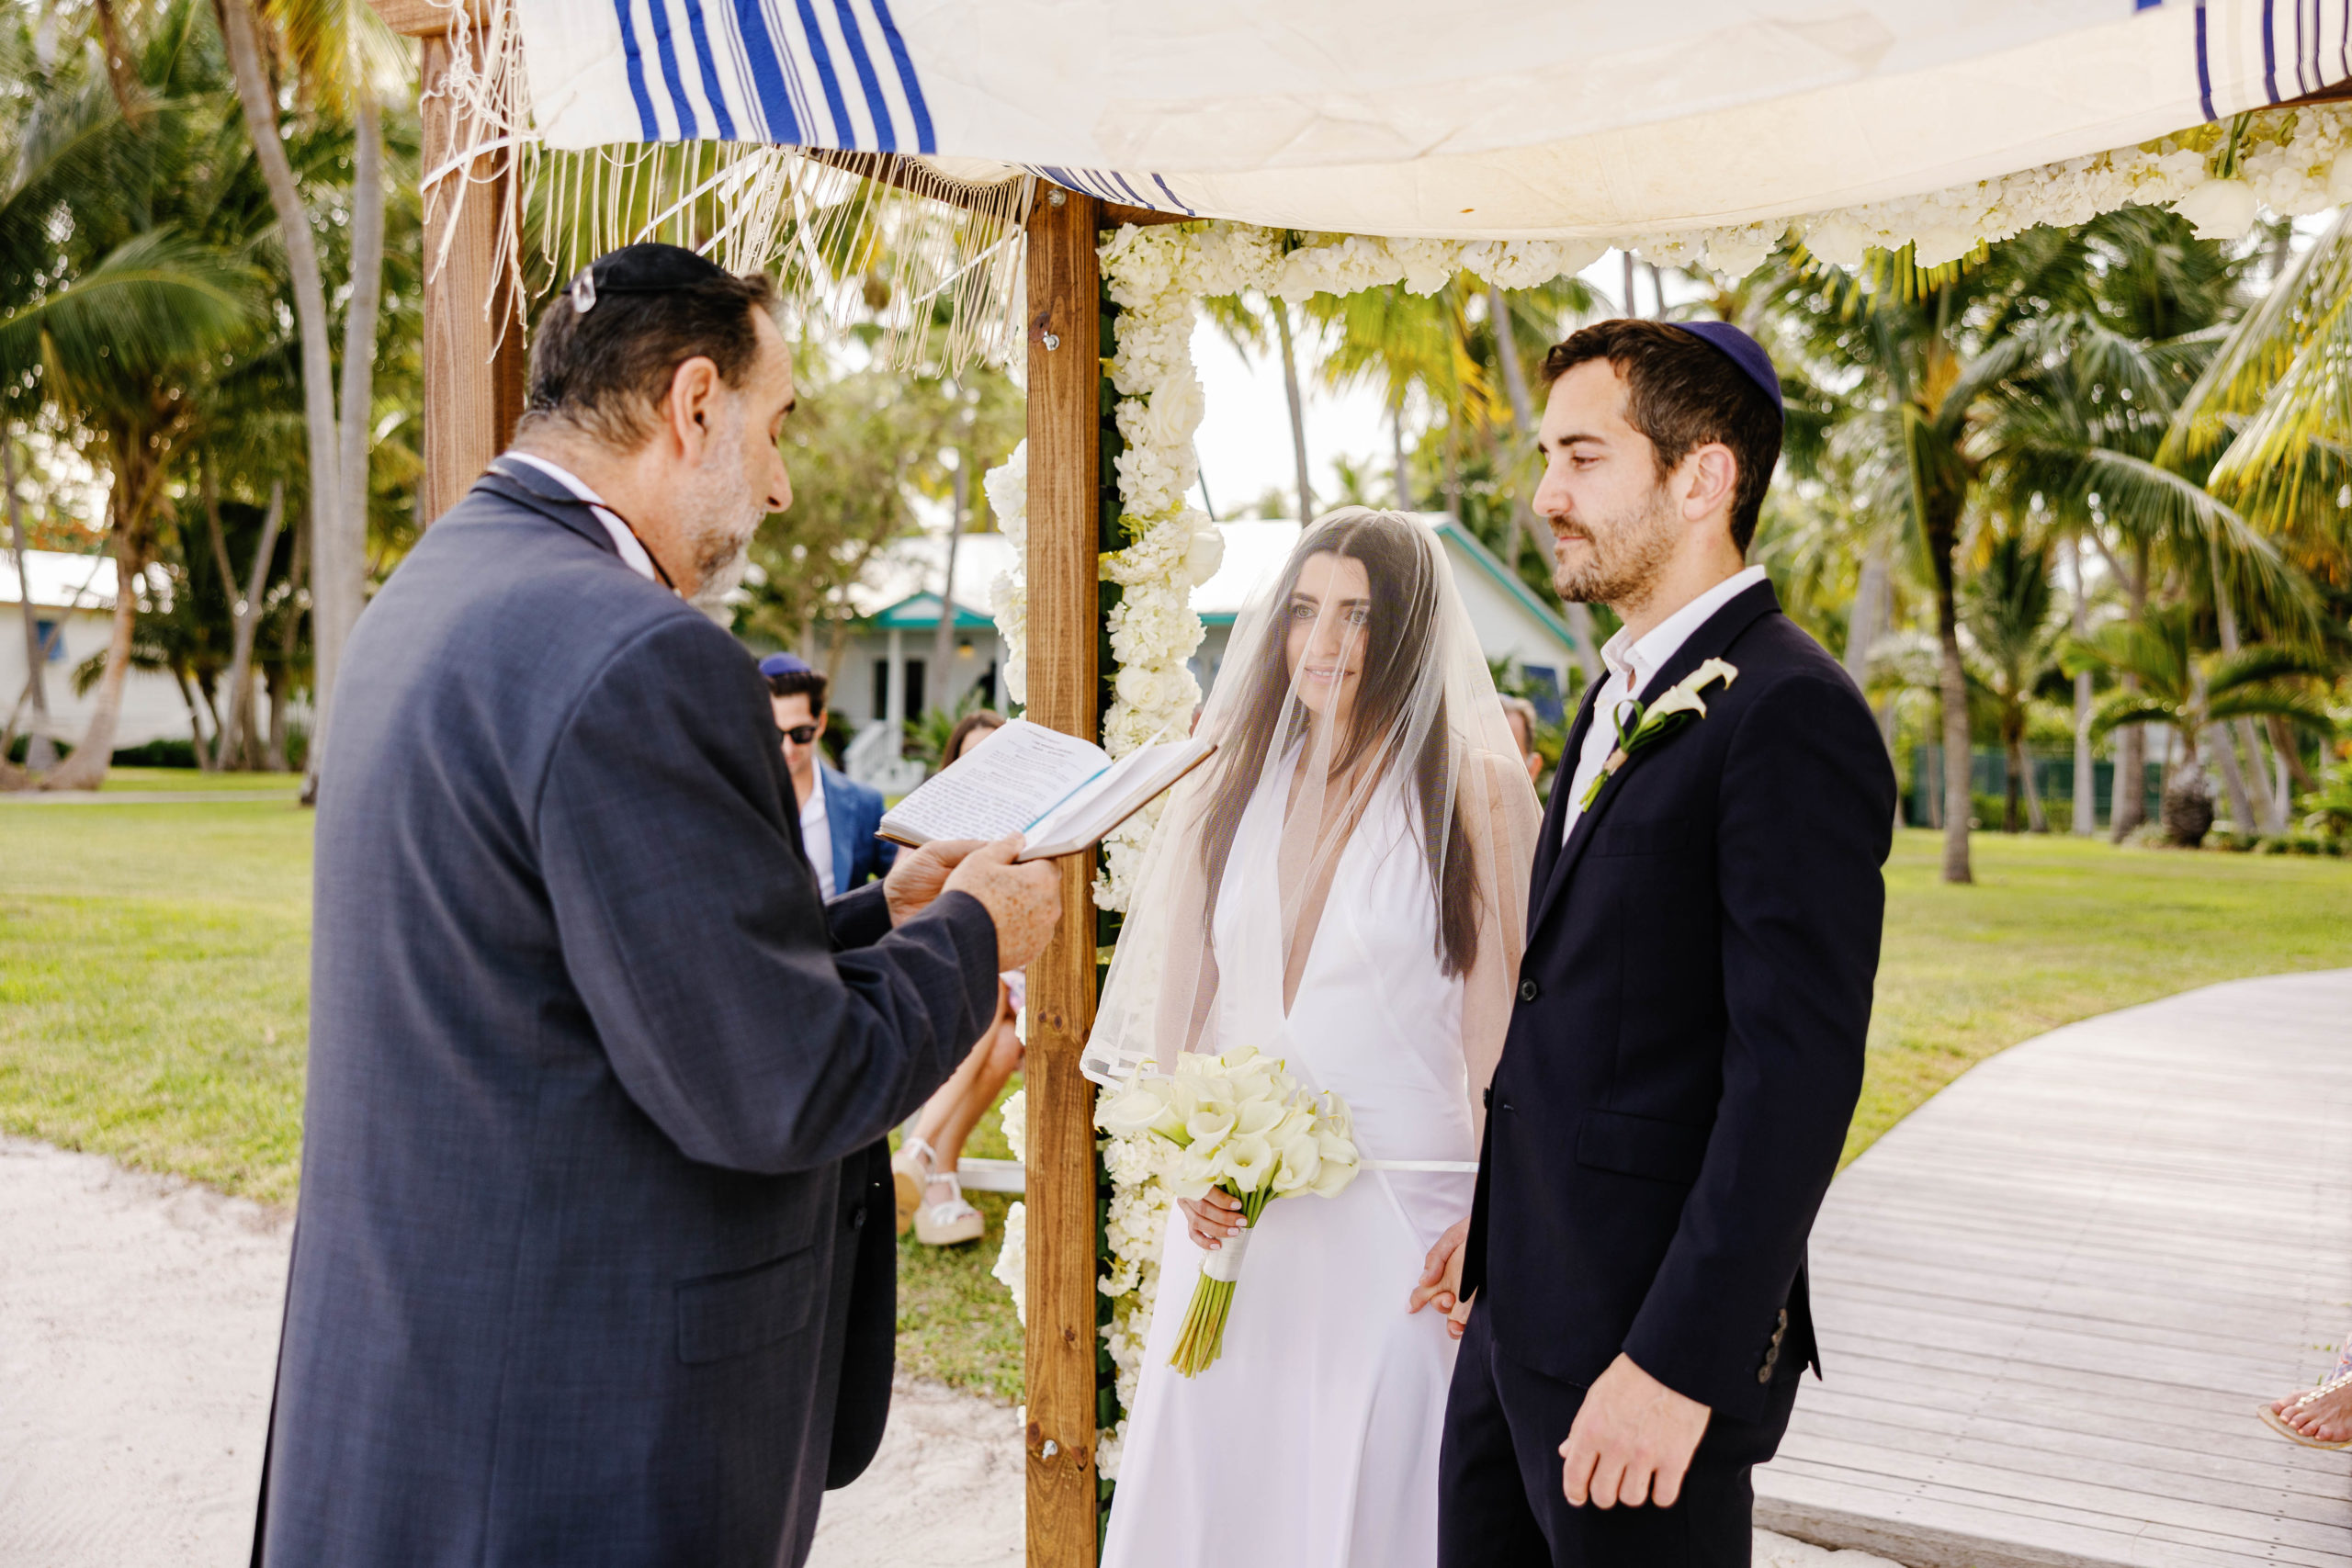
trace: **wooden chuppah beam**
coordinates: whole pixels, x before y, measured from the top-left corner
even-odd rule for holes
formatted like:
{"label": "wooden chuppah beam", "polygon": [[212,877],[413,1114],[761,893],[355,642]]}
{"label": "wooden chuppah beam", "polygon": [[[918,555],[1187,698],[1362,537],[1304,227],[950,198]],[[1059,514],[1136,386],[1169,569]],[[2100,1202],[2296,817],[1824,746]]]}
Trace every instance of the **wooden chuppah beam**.
{"label": "wooden chuppah beam", "polygon": [[[1097,1554],[1096,1418],[1096,1170],[1092,1089],[1078,1062],[1094,1017],[1095,986],[1094,854],[1062,859],[1062,919],[1052,942],[1029,972],[1027,1057],[1026,1477],[1028,1562],[1035,1568],[1093,1568]],[[1033,205],[1027,231],[1028,375],[1028,719],[1093,740],[1098,734],[1100,319],[1096,202],[1091,197],[1050,188]]]}
{"label": "wooden chuppah beam", "polygon": [[[428,523],[453,506],[509,439],[523,406],[527,368],[525,335],[494,264],[498,215],[510,197],[511,164],[483,158],[470,169],[445,175],[440,190],[424,192],[428,219],[423,243],[428,267],[424,294],[424,474],[420,511]],[[430,0],[372,0],[389,28],[422,39],[422,168],[430,173],[464,150],[469,131],[445,86],[451,56],[447,36],[453,11]],[[454,201],[458,182],[471,180],[461,204]],[[434,269],[447,237],[446,259]]]}

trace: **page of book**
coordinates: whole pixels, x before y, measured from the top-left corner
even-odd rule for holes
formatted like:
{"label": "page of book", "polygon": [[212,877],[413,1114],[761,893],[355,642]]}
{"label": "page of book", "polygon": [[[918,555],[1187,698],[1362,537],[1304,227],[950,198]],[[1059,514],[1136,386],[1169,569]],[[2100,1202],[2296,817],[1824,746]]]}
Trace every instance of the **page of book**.
{"label": "page of book", "polygon": [[1024,830],[1110,766],[1107,754],[1092,744],[1023,720],[1013,720],[997,728],[962,758],[930,779],[885,815],[882,830],[915,843],[960,839],[990,840]]}
{"label": "page of book", "polygon": [[1189,739],[1139,748],[1079,789],[1029,829],[1023,859],[1073,852],[1096,841],[1171,784],[1215,748],[1208,740]]}

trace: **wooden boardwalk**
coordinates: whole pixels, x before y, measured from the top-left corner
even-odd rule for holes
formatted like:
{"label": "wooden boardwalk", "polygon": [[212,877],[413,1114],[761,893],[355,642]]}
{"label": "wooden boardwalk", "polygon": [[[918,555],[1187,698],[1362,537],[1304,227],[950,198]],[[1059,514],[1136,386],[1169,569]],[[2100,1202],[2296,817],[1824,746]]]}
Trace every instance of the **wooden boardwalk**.
{"label": "wooden boardwalk", "polygon": [[2132,1564],[2138,1568],[2265,1563],[2352,1568],[2352,1456],[2301,1449],[2259,1424],[2255,1404],[2324,1374],[2352,1321],[2352,970],[2231,983],[2066,1027],[1987,1060],[1902,1122],[1837,1180],[1813,1239],[1814,1290],[1828,1382],[1807,1382],[1779,1459],[1757,1473],[1758,1525],[1826,1545],[1866,1547],[1920,1568]]}

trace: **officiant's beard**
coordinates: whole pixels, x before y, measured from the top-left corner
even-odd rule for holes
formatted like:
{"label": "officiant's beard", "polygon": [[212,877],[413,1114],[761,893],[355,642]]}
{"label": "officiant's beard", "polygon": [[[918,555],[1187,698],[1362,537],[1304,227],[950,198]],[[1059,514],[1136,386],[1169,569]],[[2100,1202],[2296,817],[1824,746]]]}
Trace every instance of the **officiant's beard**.
{"label": "officiant's beard", "polygon": [[720,612],[727,597],[741,581],[748,568],[747,547],[765,513],[765,505],[752,482],[743,441],[743,415],[740,410],[722,415],[705,460],[687,483],[680,501],[690,522],[688,539],[698,583],[689,601],[707,613]]}
{"label": "officiant's beard", "polygon": [[1641,604],[1673,558],[1681,527],[1666,487],[1661,483],[1624,515],[1605,519],[1574,514],[1551,521],[1555,538],[1580,538],[1588,542],[1590,553],[1573,566],[1559,562],[1555,552],[1555,586],[1564,601],[1620,606]]}

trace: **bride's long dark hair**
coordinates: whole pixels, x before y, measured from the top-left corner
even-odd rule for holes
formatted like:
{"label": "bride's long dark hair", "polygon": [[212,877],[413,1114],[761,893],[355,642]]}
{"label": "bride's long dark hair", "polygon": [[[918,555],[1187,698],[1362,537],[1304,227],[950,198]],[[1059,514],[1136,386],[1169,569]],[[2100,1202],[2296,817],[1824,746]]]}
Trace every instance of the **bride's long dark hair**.
{"label": "bride's long dark hair", "polygon": [[[1201,853],[1212,900],[1219,888],[1237,831],[1277,741],[1284,750],[1303,739],[1309,718],[1305,706],[1288,704],[1292,682],[1281,624],[1306,561],[1324,553],[1364,566],[1372,604],[1363,630],[1364,662],[1344,736],[1334,737],[1331,773],[1347,773],[1399,728],[1420,683],[1440,608],[1440,590],[1419,525],[1397,513],[1347,507],[1311,525],[1293,550],[1268,609],[1276,619],[1262,637],[1253,668],[1221,674],[1249,682],[1229,734],[1223,742],[1203,818]],[[1438,905],[1437,957],[1446,976],[1465,974],[1476,956],[1478,883],[1461,819],[1461,803],[1448,787],[1449,719],[1442,694],[1412,759],[1414,803]],[[1396,764],[1395,759],[1374,759],[1382,773]]]}

